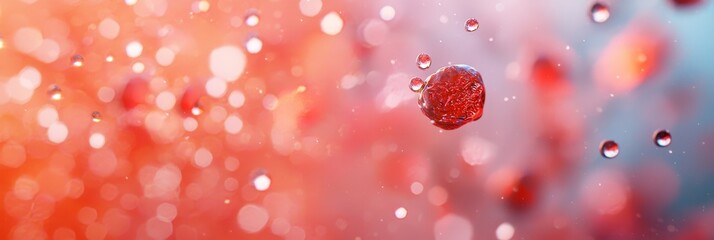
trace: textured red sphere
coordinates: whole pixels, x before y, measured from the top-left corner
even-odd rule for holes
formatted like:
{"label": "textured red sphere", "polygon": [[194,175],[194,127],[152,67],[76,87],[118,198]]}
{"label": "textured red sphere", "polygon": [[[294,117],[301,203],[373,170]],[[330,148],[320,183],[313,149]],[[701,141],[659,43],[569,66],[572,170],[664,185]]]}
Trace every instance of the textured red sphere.
{"label": "textured red sphere", "polygon": [[446,130],[456,129],[469,122],[475,121],[481,118],[485,101],[485,88],[480,73],[470,66],[460,64],[443,67],[433,74],[428,77],[426,85],[420,95],[418,103],[422,111],[432,122],[436,126]]}

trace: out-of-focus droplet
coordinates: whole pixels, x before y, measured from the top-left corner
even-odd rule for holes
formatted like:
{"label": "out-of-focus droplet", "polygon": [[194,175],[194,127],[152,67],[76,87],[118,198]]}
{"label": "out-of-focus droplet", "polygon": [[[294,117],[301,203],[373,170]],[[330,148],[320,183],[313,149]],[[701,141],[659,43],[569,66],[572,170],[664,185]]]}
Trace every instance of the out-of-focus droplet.
{"label": "out-of-focus droplet", "polygon": [[429,76],[418,100],[418,104],[423,112],[432,122],[436,126],[446,130],[456,129],[465,124],[480,119],[483,114],[483,110],[485,103],[485,87],[480,73],[470,66],[466,65],[451,65],[440,69],[435,73]]}
{"label": "out-of-focus droplet", "polygon": [[245,24],[248,26],[253,27],[258,25],[260,21],[260,18],[257,13],[257,10],[253,9],[251,9],[247,11],[245,18]]}
{"label": "out-of-focus droplet", "polygon": [[422,90],[423,89],[425,84],[424,80],[418,77],[415,77],[411,79],[410,84],[410,90],[414,92],[418,92]]}
{"label": "out-of-focus droplet", "polygon": [[51,85],[48,91],[48,95],[49,95],[51,99],[57,101],[62,99],[62,92],[61,88],[57,85]]}
{"label": "out-of-focus droplet", "polygon": [[324,16],[320,24],[321,29],[325,34],[333,36],[339,34],[343,28],[344,22],[340,15],[336,12],[330,12]]}
{"label": "out-of-focus droplet", "polygon": [[407,215],[407,210],[403,207],[399,207],[401,208],[396,209],[394,215],[399,219],[404,219]]}
{"label": "out-of-focus droplet", "polygon": [[389,5],[384,5],[380,10],[379,14],[381,19],[385,21],[389,21],[393,20],[396,14],[396,12],[395,8]]}
{"label": "out-of-focus droplet", "polygon": [[96,111],[94,111],[94,113],[93,111],[91,115],[92,117],[92,121],[96,123],[98,123],[102,121],[102,118],[100,112]]}
{"label": "out-of-focus droplet", "polygon": [[83,66],[83,63],[84,59],[81,55],[77,54],[76,54],[71,57],[71,63],[73,67],[79,67]]}
{"label": "out-of-focus droplet", "polygon": [[498,240],[510,240],[512,239],[515,232],[515,228],[510,223],[506,222],[500,224],[497,228],[495,232]]}
{"label": "out-of-focus droplet", "polygon": [[479,24],[477,20],[475,18],[471,18],[467,20],[466,20],[465,24],[465,28],[468,32],[472,32],[477,30],[479,28]]}
{"label": "out-of-focus droplet", "polygon": [[268,176],[264,173],[259,173],[252,181],[253,185],[257,191],[265,191],[269,188],[271,184],[271,180],[269,176]]}
{"label": "out-of-focus droplet", "polygon": [[656,146],[661,147],[666,147],[670,145],[671,143],[671,134],[666,130],[658,130],[654,135],[654,142]]}
{"label": "out-of-focus droplet", "polygon": [[107,55],[105,59],[106,62],[113,62],[114,60],[114,59],[113,55]]}
{"label": "out-of-focus droplet", "polygon": [[202,103],[201,105],[200,101],[197,101],[191,109],[191,114],[195,116],[201,115],[203,112]]}
{"label": "out-of-focus droplet", "polygon": [[608,20],[610,16],[610,10],[608,6],[602,3],[598,2],[597,2],[592,6],[591,11],[591,17],[594,22],[598,23],[602,23]]}
{"label": "out-of-focus droplet", "polygon": [[603,141],[600,145],[600,151],[602,156],[606,158],[612,158],[616,157],[619,153],[619,148],[618,144],[614,141],[610,140],[605,140],[607,141]]}
{"label": "out-of-focus droplet", "polygon": [[245,47],[247,52],[253,54],[259,53],[262,49],[263,44],[261,40],[257,37],[255,36],[251,36],[246,42]]}
{"label": "out-of-focus droplet", "polygon": [[423,70],[427,69],[430,67],[431,63],[431,59],[429,55],[423,53],[418,55],[417,60],[416,62],[418,67]]}

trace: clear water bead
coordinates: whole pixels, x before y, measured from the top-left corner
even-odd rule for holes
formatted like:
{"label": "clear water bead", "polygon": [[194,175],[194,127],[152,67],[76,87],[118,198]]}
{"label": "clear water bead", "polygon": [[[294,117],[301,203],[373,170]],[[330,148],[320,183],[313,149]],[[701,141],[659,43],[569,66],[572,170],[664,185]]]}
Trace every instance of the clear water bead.
{"label": "clear water bead", "polygon": [[423,89],[425,85],[425,81],[422,79],[418,77],[415,77],[411,79],[410,84],[410,90],[414,92],[418,92],[422,90]]}
{"label": "clear water bead", "polygon": [[98,123],[102,121],[102,118],[100,112],[96,111],[94,111],[94,113],[93,111],[91,115],[92,117],[92,121],[96,123]]}
{"label": "clear water bead", "polygon": [[77,54],[76,54],[71,57],[71,62],[73,67],[79,67],[83,66],[83,63],[84,59],[81,55]]}
{"label": "clear water bead", "polygon": [[591,17],[594,22],[598,23],[602,23],[608,20],[610,16],[610,11],[608,6],[602,3],[597,2],[592,6],[591,11]]}
{"label": "clear water bead", "polygon": [[260,18],[257,13],[257,10],[253,9],[251,9],[247,11],[245,18],[245,24],[248,26],[253,27],[258,25],[260,21]]}
{"label": "clear water bead", "polygon": [[417,65],[420,69],[424,70],[429,68],[431,64],[431,59],[429,55],[427,54],[422,54],[419,54],[417,58]]}
{"label": "clear water bead", "polygon": [[465,28],[468,32],[472,32],[476,31],[479,27],[479,25],[478,21],[474,18],[469,18],[471,19],[466,20],[465,24]]}
{"label": "clear water bead", "polygon": [[600,145],[600,151],[602,156],[606,158],[612,158],[616,157],[619,153],[619,148],[618,144],[614,141],[610,140],[605,140],[607,141],[603,141]]}
{"label": "clear water bead", "polygon": [[667,130],[658,130],[654,135],[654,139],[653,139],[656,146],[661,147],[666,147],[670,145],[672,140],[671,135]]}
{"label": "clear water bead", "polygon": [[62,99],[62,92],[61,88],[57,85],[52,85],[49,87],[48,94],[51,99],[57,101]]}

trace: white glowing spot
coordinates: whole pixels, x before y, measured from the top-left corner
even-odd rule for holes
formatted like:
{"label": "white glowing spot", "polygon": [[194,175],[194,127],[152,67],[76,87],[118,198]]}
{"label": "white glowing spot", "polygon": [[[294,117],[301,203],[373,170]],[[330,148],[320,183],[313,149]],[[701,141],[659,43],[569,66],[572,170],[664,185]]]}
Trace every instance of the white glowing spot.
{"label": "white glowing spot", "polygon": [[124,0],[125,4],[126,4],[130,6],[136,5],[135,4],[139,1],[137,0]]}
{"label": "white glowing spot", "polygon": [[209,2],[205,0],[202,0],[197,3],[197,10],[200,12],[206,12],[208,11],[210,7],[210,3]]}
{"label": "white glowing spot", "polygon": [[39,189],[39,184],[33,179],[29,177],[23,176],[18,178],[15,182],[13,190],[13,194],[19,199],[24,200],[30,200],[34,198],[34,196],[38,193]]}
{"label": "white glowing spot", "polygon": [[175,52],[169,48],[163,47],[159,49],[155,55],[155,58],[158,64],[162,66],[169,66],[174,60],[175,56]]}
{"label": "white glowing spot", "polygon": [[403,207],[399,207],[401,208],[396,209],[394,215],[399,219],[404,219],[407,215],[407,210]]}
{"label": "white glowing spot", "polygon": [[261,51],[262,49],[263,44],[261,40],[257,37],[250,37],[246,42],[246,50],[248,53],[255,54]]}
{"label": "white glowing spot", "polygon": [[267,210],[263,207],[252,204],[249,204],[242,207],[239,211],[237,218],[237,222],[241,229],[248,233],[256,233],[262,230],[266,225],[269,219],[269,214]]}
{"label": "white glowing spot", "polygon": [[231,106],[235,108],[239,108],[244,105],[245,100],[245,96],[244,95],[241,91],[237,90],[235,90],[230,93],[228,97],[228,101]]}
{"label": "white glowing spot", "polygon": [[132,65],[132,71],[135,73],[142,73],[145,69],[145,65],[141,62],[137,62]]}
{"label": "white glowing spot", "polygon": [[52,123],[56,122],[59,118],[57,110],[52,106],[48,105],[47,105],[43,107],[38,111],[37,120],[39,125],[43,127],[48,128]]}
{"label": "white glowing spot", "polygon": [[177,208],[175,205],[168,203],[162,203],[157,206],[156,211],[156,218],[161,221],[169,223],[173,221],[177,215]]}
{"label": "white glowing spot", "polygon": [[224,166],[227,171],[235,171],[239,168],[240,164],[239,160],[233,157],[227,157],[224,162]]}
{"label": "white glowing spot", "polygon": [[322,1],[320,0],[300,0],[299,5],[300,12],[304,15],[310,17],[316,16],[320,11],[322,7]]}
{"label": "white glowing spot", "polygon": [[99,133],[93,133],[90,137],[89,139],[89,143],[91,147],[95,149],[99,149],[103,147],[105,144],[105,137],[103,134]]}
{"label": "white glowing spot", "polygon": [[271,184],[271,180],[267,175],[263,174],[259,175],[253,179],[253,184],[256,190],[261,191],[265,191],[269,188]]}
{"label": "white glowing spot", "polygon": [[204,168],[208,167],[212,163],[213,157],[212,153],[207,149],[203,148],[199,148],[194,154],[194,164],[200,168]]}
{"label": "white glowing spot", "polygon": [[191,117],[187,117],[189,118],[185,118],[183,122],[183,126],[186,131],[192,132],[196,130],[198,126],[198,124],[197,120]]}
{"label": "white glowing spot", "polygon": [[418,195],[422,193],[424,189],[424,185],[419,182],[414,182],[410,185],[410,189],[411,191],[414,195]]}
{"label": "white glowing spot", "polygon": [[105,59],[106,62],[112,62],[114,61],[114,57],[112,55],[108,55]]}
{"label": "white glowing spot", "polygon": [[247,16],[245,19],[245,24],[248,26],[253,27],[258,25],[260,20],[260,18],[255,11],[251,11]]}
{"label": "white glowing spot", "polygon": [[239,133],[243,126],[243,122],[242,121],[239,117],[235,115],[231,115],[226,118],[224,124],[224,128],[227,133],[231,134],[235,134]]}
{"label": "white glowing spot", "polygon": [[227,84],[226,81],[220,78],[215,78],[215,77],[208,80],[205,85],[205,89],[208,95],[214,97],[214,98],[218,98],[222,97],[225,93],[227,88]]}
{"label": "white glowing spot", "polygon": [[133,42],[128,43],[125,49],[127,56],[131,58],[135,58],[140,56],[142,54],[143,50],[143,46],[140,42],[136,41],[131,41]]}
{"label": "white glowing spot", "polygon": [[155,103],[158,108],[164,111],[168,111],[172,109],[175,105],[176,101],[176,98],[173,93],[172,93],[168,91],[164,91],[160,93],[159,93],[155,99]]}
{"label": "white glowing spot", "polygon": [[269,94],[263,98],[263,104],[264,108],[271,111],[276,109],[279,103],[279,102],[278,98],[275,95]]}
{"label": "white glowing spot", "polygon": [[435,240],[468,240],[472,239],[473,235],[473,228],[471,222],[467,219],[463,217],[453,214],[447,214],[436,221],[434,225],[434,234]]}
{"label": "white glowing spot", "polygon": [[47,133],[49,141],[59,144],[65,141],[68,135],[68,130],[67,126],[60,122],[56,121],[49,126]]}
{"label": "white glowing spot", "polygon": [[230,204],[231,200],[230,202],[230,199],[225,199],[224,202],[224,204]]}
{"label": "white glowing spot", "polygon": [[13,42],[15,49],[23,53],[29,54],[36,49],[40,47],[43,41],[43,35],[38,29],[26,27],[25,28],[21,28],[16,31],[13,37]]}
{"label": "white glowing spot", "polygon": [[510,240],[512,239],[515,232],[515,230],[513,226],[509,223],[508,222],[504,222],[499,225],[496,230],[495,233],[498,240]]}
{"label": "white glowing spot", "polygon": [[109,103],[110,102],[114,99],[115,95],[115,93],[114,89],[107,87],[102,87],[98,90],[97,94],[97,98],[98,96],[99,100],[105,103]]}
{"label": "white glowing spot", "polygon": [[340,33],[343,27],[344,22],[343,21],[341,17],[335,12],[330,12],[324,16],[320,24],[322,32],[323,32],[328,35],[336,35]]}
{"label": "white glowing spot", "polygon": [[396,14],[396,13],[395,9],[392,6],[388,5],[384,5],[380,10],[379,14],[382,20],[387,21],[393,20]]}
{"label": "white glowing spot", "polygon": [[213,75],[229,82],[237,80],[243,73],[246,63],[246,56],[240,48],[233,46],[225,46],[214,49],[210,54],[209,63],[210,69]]}
{"label": "white glowing spot", "polygon": [[101,36],[108,39],[115,39],[119,34],[120,30],[120,26],[114,19],[110,18],[105,18],[100,22],[98,26],[98,30]]}

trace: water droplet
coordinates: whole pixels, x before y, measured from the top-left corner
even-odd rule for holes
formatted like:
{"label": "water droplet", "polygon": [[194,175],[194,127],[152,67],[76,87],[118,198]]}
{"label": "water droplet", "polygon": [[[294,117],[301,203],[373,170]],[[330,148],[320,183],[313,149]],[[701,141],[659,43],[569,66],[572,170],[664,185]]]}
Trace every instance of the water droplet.
{"label": "water droplet", "polygon": [[401,208],[396,209],[394,215],[399,219],[404,219],[407,215],[407,210],[403,207],[399,207]]}
{"label": "water droplet", "polygon": [[51,99],[57,101],[62,99],[62,93],[61,88],[57,85],[51,85],[48,91],[48,95],[49,95]]}
{"label": "water droplet", "polygon": [[71,62],[72,66],[76,67],[80,67],[84,65],[83,64],[84,59],[81,55],[77,54],[76,54],[71,57]]}
{"label": "water droplet", "polygon": [[193,114],[195,116],[201,115],[203,112],[202,104],[198,101],[197,101],[191,109],[191,114]]}
{"label": "water droplet", "polygon": [[261,51],[263,46],[263,44],[261,40],[257,37],[254,36],[250,37],[249,37],[245,44],[246,52],[247,50],[248,53],[255,54]]}
{"label": "water droplet", "polygon": [[253,9],[251,9],[247,11],[245,18],[245,24],[248,26],[253,27],[258,25],[260,21],[260,18],[257,13],[257,10]]}
{"label": "water droplet", "polygon": [[423,112],[432,122],[436,126],[446,130],[456,129],[465,124],[480,119],[482,115],[485,102],[485,87],[480,73],[470,66],[466,65],[451,65],[440,69],[435,73],[429,76],[418,100],[418,104]]}
{"label": "water droplet", "polygon": [[259,173],[254,179],[253,177],[253,182],[252,180],[254,186],[257,191],[265,191],[270,187],[271,183],[271,179],[264,173]]}
{"label": "water droplet", "polygon": [[96,111],[94,111],[94,113],[93,111],[91,115],[92,117],[92,121],[96,123],[98,123],[102,121],[102,118],[100,112]]}
{"label": "water droplet", "polygon": [[417,58],[417,65],[420,69],[424,70],[430,67],[431,63],[431,59],[429,55],[425,54],[421,53],[423,54],[419,54]]}
{"label": "water droplet", "polygon": [[605,140],[607,141],[603,141],[600,145],[600,151],[602,156],[606,158],[612,158],[616,157],[619,153],[619,147],[617,143],[611,140]]}
{"label": "water droplet", "polygon": [[658,130],[654,135],[654,142],[656,146],[661,147],[666,147],[670,145],[672,140],[671,138],[671,134],[666,130]]}
{"label": "water droplet", "polygon": [[415,77],[411,79],[410,83],[410,87],[411,91],[416,92],[418,92],[422,90],[425,85],[425,81],[418,77]]}
{"label": "water droplet", "polygon": [[608,20],[610,16],[610,11],[608,6],[602,3],[597,2],[592,6],[591,13],[592,20],[597,23],[602,23]]}
{"label": "water droplet", "polygon": [[469,32],[473,32],[477,30],[479,26],[479,25],[478,21],[474,18],[469,18],[471,19],[466,20],[465,25],[465,29]]}

